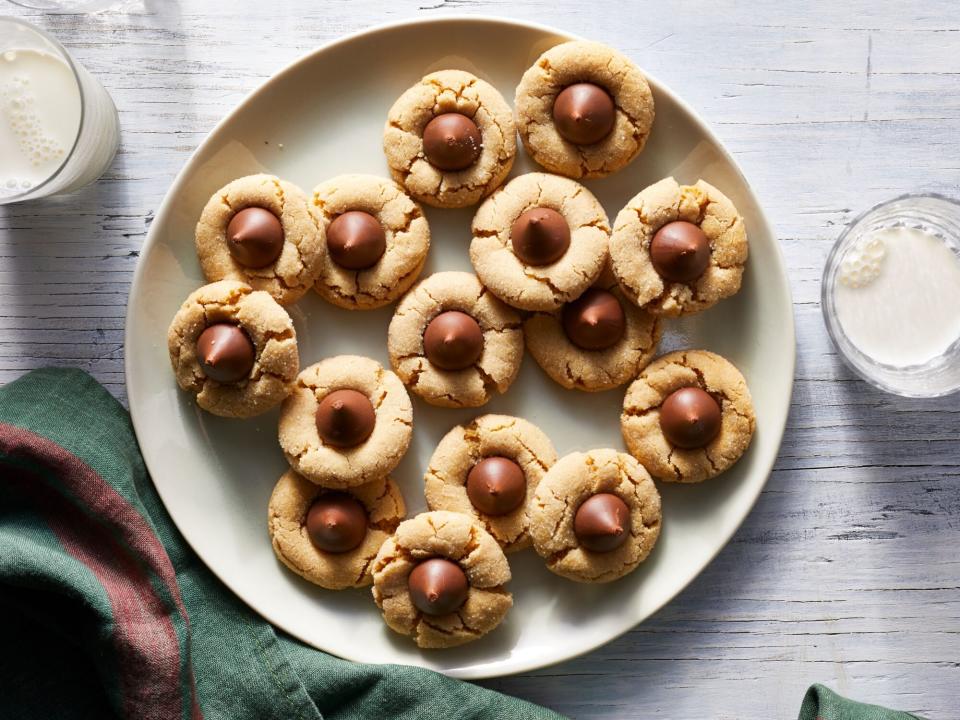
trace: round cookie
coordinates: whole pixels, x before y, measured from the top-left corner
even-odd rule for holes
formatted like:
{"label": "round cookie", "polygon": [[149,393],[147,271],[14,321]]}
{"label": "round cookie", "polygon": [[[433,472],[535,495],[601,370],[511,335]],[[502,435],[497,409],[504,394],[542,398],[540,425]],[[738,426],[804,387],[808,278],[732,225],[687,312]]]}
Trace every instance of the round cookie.
{"label": "round cookie", "polygon": [[[488,83],[467,72],[459,70],[443,70],[429,74],[402,94],[390,109],[384,131],[383,146],[392,177],[417,200],[436,207],[455,208],[473,205],[500,185],[509,173],[516,154],[515,126],[510,108],[499,92]],[[437,116],[443,118],[431,125]]]}
{"label": "round cookie", "polygon": [[572,41],[557,45],[543,53],[524,74],[516,90],[515,104],[517,127],[527,151],[535,161],[550,171],[575,178],[594,178],[606,176],[623,168],[641,152],[648,138],[654,118],[654,100],[643,72],[625,55],[601,43],[586,41]]}
{"label": "round cookie", "polygon": [[[420,648],[445,648],[460,645],[482,637],[499,625],[512,605],[512,595],[503,587],[511,578],[510,567],[504,554],[496,540],[468,515],[444,511],[434,511],[421,514],[400,524],[395,533],[383,543],[373,565],[373,597],[389,627],[400,634],[411,636]],[[410,590],[411,573],[426,560],[445,559],[459,566],[467,580],[466,598],[456,609],[440,614],[431,614],[419,609]]]}
{"label": "round cookie", "polygon": [[[688,350],[670,353],[652,361],[626,391],[621,419],[621,427],[628,450],[659,480],[686,483],[700,482],[720,474],[738,461],[750,444],[756,424],[752,399],[742,374],[729,361],[714,353],[702,350]],[[713,421],[713,438],[706,434],[700,439],[708,441],[700,447],[681,447],[667,438],[661,421],[662,407],[671,394],[685,388],[699,388],[715,400],[720,409],[719,422]],[[695,408],[687,408],[687,417],[673,413],[672,424],[685,423],[697,430],[707,418]]]}
{"label": "round cookie", "polygon": [[324,229],[328,248],[323,265],[314,287],[318,293],[331,303],[349,309],[372,309],[388,304],[403,294],[416,280],[424,265],[430,245],[430,228],[422,210],[395,182],[372,175],[349,174],[338,176],[319,185],[314,189],[312,202]]}
{"label": "round cookie", "polygon": [[[331,590],[366,586],[372,583],[371,565],[381,545],[396,529],[405,514],[405,504],[399,488],[390,477],[383,478],[343,491],[328,491],[307,480],[291,469],[279,479],[270,498],[268,510],[268,530],[274,551],[281,562],[293,571],[312,583]],[[359,543],[348,550],[333,552],[321,548],[312,541],[307,520],[314,502],[320,497],[331,496],[350,496],[361,505],[366,517]]]}
{"label": "round cookie", "polygon": [[[701,179],[694,185],[680,185],[670,176],[647,187],[630,200],[617,216],[610,244],[612,268],[625,294],[638,305],[655,314],[678,316],[699,312],[738,292],[748,252],[748,242],[743,220],[731,201],[713,186]],[[702,274],[683,280],[672,280],[662,276],[662,271],[675,278],[682,278],[688,269],[695,273],[702,268]],[[691,268],[686,266],[689,257],[698,264]],[[653,258],[651,248],[660,250],[660,257]],[[672,223],[680,223],[669,227],[658,237],[658,232]],[[699,257],[697,240],[704,255]],[[673,238],[665,235],[672,229]]]}
{"label": "round cookie", "polygon": [[259,174],[236,179],[213,194],[202,212],[195,231],[196,249],[204,276],[211,282],[226,279],[243,281],[255,289],[266,291],[284,306],[295,302],[309,290],[321,269],[325,253],[324,234],[304,192],[295,185],[271,175]]}
{"label": "round cookie", "polygon": [[[465,425],[457,425],[445,435],[431,457],[425,477],[425,495],[430,510],[447,510],[472,515],[508,553],[527,547],[530,543],[527,527],[527,508],[542,477],[556,460],[556,452],[550,440],[539,428],[522,418],[490,414],[478,417]],[[520,470],[521,493],[511,494],[508,472]],[[506,466],[506,471],[496,468],[484,474],[484,460]],[[496,495],[485,492],[487,483],[493,484]],[[486,509],[477,506],[472,500],[476,493],[483,493],[477,501]],[[504,504],[496,508],[498,497],[503,498]]]}
{"label": "round cookie", "polygon": [[[515,178],[481,205],[473,219],[470,252],[471,261],[482,283],[504,302],[523,310],[551,310],[580,295],[600,274],[606,262],[610,227],[605,211],[593,194],[582,185],[570,179],[544,173],[529,173]],[[535,213],[550,210],[549,214],[539,218]]]}
{"label": "round cookie", "polygon": [[535,313],[524,321],[524,332],[526,345],[532,357],[550,378],[565,388],[596,392],[619,386],[631,380],[653,357],[662,333],[660,320],[626,300],[611,274],[607,270],[594,286],[574,301],[551,313]]}
{"label": "round cookie", "polygon": [[[523,354],[523,336],[519,315],[485,289],[473,274],[461,272],[439,272],[418,283],[399,303],[388,329],[388,348],[392,367],[409,389],[431,404],[446,407],[478,407],[488,402],[493,394],[506,392],[518,373]],[[469,343],[474,352],[460,364],[443,362],[441,355],[447,338],[453,340],[449,347],[457,351],[459,342]],[[433,359],[429,358],[432,345],[436,349]],[[476,325],[468,328],[471,317]],[[448,367],[437,365],[439,360]]]}
{"label": "round cookie", "polygon": [[172,320],[167,336],[170,359],[179,387],[194,394],[198,405],[207,412],[226,417],[245,418],[263,413],[280,403],[292,391],[299,366],[299,357],[294,326],[287,312],[268,294],[236,281],[224,280],[201,287],[189,295]]}
{"label": "round cookie", "polygon": [[[409,446],[412,433],[412,407],[408,394],[397,376],[367,357],[345,355],[325,359],[304,369],[297,378],[296,388],[282,405],[279,423],[279,443],[291,467],[309,480],[324,487],[339,489],[353,487],[384,477],[397,466]],[[338,438],[330,429],[337,430],[337,417],[344,418],[340,426],[347,433]],[[346,390],[346,401],[329,402],[343,395]],[[360,432],[350,432],[366,422]]]}
{"label": "round cookie", "polygon": [[[632,456],[609,449],[597,449],[585,453],[574,452],[559,459],[541,480],[530,508],[530,532],[536,552],[546,559],[548,570],[577,582],[596,583],[615,580],[631,572],[649,555],[660,533],[661,517],[660,497],[647,471]],[[585,517],[586,501],[598,502],[595,498],[619,504],[623,510],[615,534],[601,532],[612,529],[603,514],[594,512],[592,517]],[[603,549],[588,549],[585,545]]]}

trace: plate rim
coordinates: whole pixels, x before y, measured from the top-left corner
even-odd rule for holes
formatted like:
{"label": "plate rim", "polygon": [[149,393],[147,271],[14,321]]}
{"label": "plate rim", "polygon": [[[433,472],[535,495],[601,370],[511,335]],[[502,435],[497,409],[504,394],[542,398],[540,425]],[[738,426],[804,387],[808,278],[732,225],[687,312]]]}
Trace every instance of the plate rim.
{"label": "plate rim", "polygon": [[[328,51],[357,40],[381,33],[397,31],[409,26],[467,23],[483,23],[535,30],[569,40],[582,40],[581,36],[543,23],[488,14],[458,13],[427,18],[408,18],[374,25],[331,40],[295,58],[265,79],[249,92],[205,134],[172,181],[156,211],[140,250],[140,256],[132,277],[124,320],[124,380],[131,421],[148,474],[168,516],[182,538],[210,572],[250,609],[277,629],[322,652],[353,662],[369,662],[318,647],[273,619],[272,614],[257,607],[234,589],[233,585],[208,562],[170,511],[160,485],[153,480],[154,475],[145,445],[140,442],[138,410],[142,405],[131,383],[132,317],[136,301],[134,295],[143,280],[147,250],[157,242],[157,229],[171,212],[174,197],[195,170],[199,156],[214,135],[241,113],[276,81]],[[769,480],[781,449],[791,408],[796,376],[796,326],[792,293],[781,244],[755,190],[726,146],[705,119],[688,103],[667,85],[644,69],[644,75],[651,86],[677,104],[712,143],[757,199],[756,208],[764,229],[772,240],[777,271],[784,279],[782,299],[790,309],[786,330],[789,334],[790,379],[782,421],[774,428],[778,433],[777,450],[769,462],[761,463],[765,478],[731,529],[716,546],[705,561],[668,596],[643,618],[624,627],[616,634],[588,644],[574,651],[555,654],[544,660],[516,661],[506,669],[493,671],[486,665],[433,670],[454,677],[471,680],[496,678],[547,668],[585,655],[619,638],[653,616],[685,590],[716,558],[727,545],[753,510]]]}

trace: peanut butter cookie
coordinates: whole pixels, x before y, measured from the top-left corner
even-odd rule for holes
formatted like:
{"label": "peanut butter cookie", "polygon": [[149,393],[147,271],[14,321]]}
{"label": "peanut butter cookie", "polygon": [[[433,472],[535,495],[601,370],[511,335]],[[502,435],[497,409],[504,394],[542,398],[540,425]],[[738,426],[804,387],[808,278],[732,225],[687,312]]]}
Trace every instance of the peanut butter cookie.
{"label": "peanut butter cookie", "polygon": [[605,390],[627,383],[653,358],[661,336],[661,323],[657,318],[626,300],[611,273],[605,272],[598,281],[581,296],[552,313],[534,313],[524,323],[525,342],[533,358],[554,381],[566,388],[592,392]]}
{"label": "peanut butter cookie", "polygon": [[460,512],[475,517],[508,553],[525,548],[529,545],[527,509],[541,478],[556,460],[556,452],[548,437],[536,426],[522,418],[492,414],[479,417],[464,425],[458,425],[445,435],[431,457],[425,479],[425,495],[430,509]]}
{"label": "peanut butter cookie", "polygon": [[530,508],[530,532],[536,552],[546,559],[548,569],[557,574],[579,582],[595,583],[615,580],[631,572],[649,555],[659,536],[661,521],[660,497],[647,471],[632,456],[609,449],[599,449],[585,453],[575,452],[560,458],[541,480]]}
{"label": "peanut butter cookie", "polygon": [[344,355],[326,359],[303,370],[297,378],[295,389],[282,406],[279,424],[279,443],[291,467],[312,482],[327,488],[347,488],[368,483],[385,476],[395,468],[409,447],[412,433],[412,407],[408,394],[397,376],[373,360],[365,357]]}
{"label": "peanut butter cookie", "polygon": [[739,291],[745,262],[748,256],[748,242],[743,220],[731,201],[716,188],[701,179],[695,185],[681,185],[670,176],[646,188],[629,201],[617,216],[610,244],[612,268],[623,291],[633,302],[652,313],[668,316],[686,315],[702,311]]}
{"label": "peanut butter cookie", "polygon": [[373,597],[389,627],[400,634],[409,635],[420,648],[444,648],[457,646],[480,638],[499,625],[512,605],[512,595],[503,587],[511,578],[509,563],[496,540],[468,515],[444,511],[436,511],[421,514],[400,524],[395,533],[382,544],[373,566]]}
{"label": "peanut butter cookie", "polygon": [[327,251],[322,269],[315,285],[317,292],[331,303],[349,309],[371,309],[386,305],[402,295],[416,280],[424,265],[430,245],[430,228],[421,208],[393,181],[371,175],[350,174],[337,177],[318,185],[313,192],[313,204],[325,232]]}
{"label": "peanut butter cookie", "polygon": [[430,404],[448,407],[474,407],[486,404],[494,393],[504,393],[516,378],[523,355],[523,335],[518,314],[489,292],[473,274],[460,272],[443,272],[433,274],[416,285],[399,303],[388,329],[388,348],[392,366],[406,386]]}
{"label": "peanut butter cookie", "polygon": [[289,469],[279,480],[270,498],[268,512],[268,530],[274,550],[279,560],[290,569],[310,582],[331,590],[367,586],[372,583],[371,566],[381,545],[396,529],[405,514],[405,506],[399,486],[389,477],[341,491],[323,489]]}
{"label": "peanut butter cookie", "polygon": [[654,100],[648,84],[641,70],[625,55],[601,43],[586,41],[571,41],[557,45],[543,53],[524,74],[516,90],[515,102],[517,126],[526,149],[535,161],[550,171],[575,178],[593,178],[606,176],[623,168],[641,152],[648,138],[654,118]]}
{"label": "peanut butter cookie", "polygon": [[501,185],[512,167],[516,152],[515,126],[510,108],[499,92],[488,83],[467,72],[459,70],[443,70],[431,73],[401,95],[390,109],[384,132],[383,147],[393,178],[418,200],[432,206],[454,208],[472,205]]}
{"label": "peanut butter cookie", "polygon": [[720,474],[736,463],[750,445],[756,424],[752,400],[743,376],[729,361],[714,353],[702,350],[687,350],[667,354],[653,361],[627,389],[621,419],[621,428],[629,451],[659,480],[686,483],[700,482]]}
{"label": "peanut butter cookie", "polygon": [[271,175],[262,174],[243,177],[229,183],[214,194],[203,210],[195,231],[196,246],[201,268],[208,281],[228,279],[245,282],[254,289],[266,291],[283,306],[293,303],[309,291],[321,269],[325,253],[324,233],[303,191],[293,184]]}
{"label": "peanut butter cookie", "polygon": [[170,359],[179,386],[195,395],[197,404],[206,411],[225,417],[245,418],[263,413],[280,403],[293,389],[299,366],[299,357],[295,330],[289,315],[269,294],[237,281],[223,280],[202,287],[190,294],[172,320],[167,336]]}
{"label": "peanut butter cookie", "polygon": [[525,310],[551,310],[580,295],[599,276],[607,260],[610,227],[605,211],[593,194],[582,185],[570,179],[543,173],[529,173],[515,178],[481,205],[473,219],[470,258],[480,280],[496,296],[511,306]]}

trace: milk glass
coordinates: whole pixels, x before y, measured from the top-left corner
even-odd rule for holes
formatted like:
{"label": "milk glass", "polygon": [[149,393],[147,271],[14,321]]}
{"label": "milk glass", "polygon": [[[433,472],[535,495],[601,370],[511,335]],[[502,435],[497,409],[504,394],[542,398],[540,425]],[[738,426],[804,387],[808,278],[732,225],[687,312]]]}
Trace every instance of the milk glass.
{"label": "milk glass", "polygon": [[0,205],[73,191],[98,179],[111,164],[119,143],[119,125],[117,111],[108,93],[52,36],[22,20],[0,16]]}

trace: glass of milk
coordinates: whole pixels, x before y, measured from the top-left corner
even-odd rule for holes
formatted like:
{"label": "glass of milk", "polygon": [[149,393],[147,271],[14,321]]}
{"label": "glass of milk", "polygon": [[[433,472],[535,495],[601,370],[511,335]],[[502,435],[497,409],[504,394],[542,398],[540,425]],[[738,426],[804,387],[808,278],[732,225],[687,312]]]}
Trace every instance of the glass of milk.
{"label": "glass of milk", "polygon": [[111,163],[119,143],[119,126],[116,108],[105,89],[47,33],[19,19],[0,16],[0,205],[72,191],[98,179]]}
{"label": "glass of milk", "polygon": [[960,391],[960,202],[933,194],[902,196],[876,206],[857,218],[839,238],[828,257],[822,283],[822,309],[828,332],[846,362],[857,374],[884,391],[910,397],[936,397]]}

